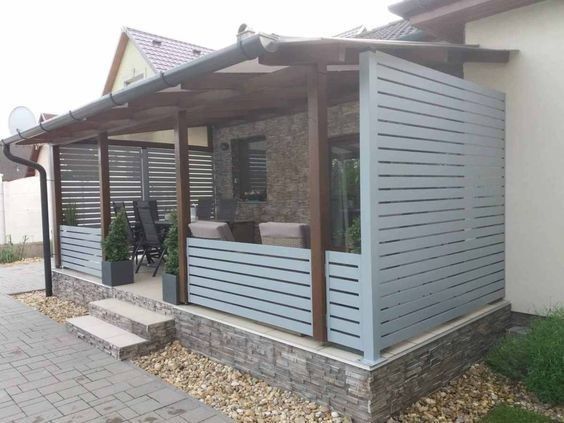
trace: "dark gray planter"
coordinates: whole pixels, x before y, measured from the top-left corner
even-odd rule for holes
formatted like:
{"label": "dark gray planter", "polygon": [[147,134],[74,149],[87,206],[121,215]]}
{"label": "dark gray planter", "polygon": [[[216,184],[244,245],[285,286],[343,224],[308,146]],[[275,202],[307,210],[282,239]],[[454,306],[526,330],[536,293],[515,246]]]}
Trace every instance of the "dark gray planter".
{"label": "dark gray planter", "polygon": [[102,281],[104,285],[111,286],[116,286],[134,283],[134,274],[133,263],[130,259],[125,261],[116,262],[102,261]]}
{"label": "dark gray planter", "polygon": [[170,303],[175,305],[180,304],[179,297],[178,276],[172,274],[166,273],[162,273],[162,287],[163,301]]}

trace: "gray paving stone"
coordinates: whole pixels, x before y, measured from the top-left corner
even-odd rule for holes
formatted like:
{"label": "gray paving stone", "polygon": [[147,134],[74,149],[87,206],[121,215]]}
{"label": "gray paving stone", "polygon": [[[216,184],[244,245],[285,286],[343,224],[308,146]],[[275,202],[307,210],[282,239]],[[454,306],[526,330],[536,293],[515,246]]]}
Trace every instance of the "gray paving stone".
{"label": "gray paving stone", "polygon": [[[86,422],[95,421],[116,423],[147,419],[154,422],[199,421],[216,416],[223,419],[223,415],[128,362],[118,361],[67,333],[63,326],[0,292],[0,422],[36,423],[57,422]],[[34,350],[34,344],[41,347]],[[18,363],[17,369],[12,363]]]}

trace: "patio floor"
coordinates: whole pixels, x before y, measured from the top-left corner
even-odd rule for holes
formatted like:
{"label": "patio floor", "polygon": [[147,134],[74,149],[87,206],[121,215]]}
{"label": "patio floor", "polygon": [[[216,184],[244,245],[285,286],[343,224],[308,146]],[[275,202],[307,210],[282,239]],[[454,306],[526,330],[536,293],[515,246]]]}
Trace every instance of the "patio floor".
{"label": "patio floor", "polygon": [[65,328],[42,314],[5,295],[0,295],[0,421],[34,422],[41,421],[66,422],[186,422],[199,422],[214,423],[232,420],[130,363],[117,360],[66,332]]}

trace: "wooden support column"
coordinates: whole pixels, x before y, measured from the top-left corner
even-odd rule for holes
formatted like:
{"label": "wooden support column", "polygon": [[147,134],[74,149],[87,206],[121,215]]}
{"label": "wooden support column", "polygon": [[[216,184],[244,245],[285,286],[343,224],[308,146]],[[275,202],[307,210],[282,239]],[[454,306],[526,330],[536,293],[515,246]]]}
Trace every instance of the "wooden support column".
{"label": "wooden support column", "polygon": [[329,183],[328,139],[327,130],[327,77],[325,65],[316,65],[309,68],[307,85],[309,156],[309,194],[311,246],[312,307],[313,339],[323,342],[327,341],[326,318],[325,252],[328,237]]}
{"label": "wooden support column", "polygon": [[60,237],[60,227],[63,222],[63,215],[61,182],[60,161],[60,147],[57,145],[51,146],[53,177],[53,206],[54,210],[53,229],[53,235],[54,257],[56,268],[62,268]]}
{"label": "wooden support column", "polygon": [[107,133],[100,133],[97,138],[98,151],[99,167],[100,195],[100,209],[101,225],[100,223],[102,239],[105,239],[108,234],[111,218],[110,189],[109,161]]}
{"label": "wooden support column", "polygon": [[189,149],[188,140],[187,117],[186,111],[179,111],[177,115],[175,130],[175,150],[176,172],[177,208],[178,230],[178,260],[179,264],[178,281],[179,285],[178,290],[180,303],[188,303],[188,279],[187,256],[187,248],[188,226],[190,222],[190,198],[189,175]]}

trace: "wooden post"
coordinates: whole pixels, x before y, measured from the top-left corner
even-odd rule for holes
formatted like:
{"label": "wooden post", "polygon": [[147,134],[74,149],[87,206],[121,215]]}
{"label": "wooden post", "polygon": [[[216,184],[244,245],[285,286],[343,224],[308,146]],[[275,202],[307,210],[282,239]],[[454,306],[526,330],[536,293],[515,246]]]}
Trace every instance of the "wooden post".
{"label": "wooden post", "polygon": [[325,250],[327,245],[329,199],[329,171],[327,121],[327,77],[325,65],[316,65],[309,68],[307,83],[309,156],[309,194],[311,245],[312,308],[313,339],[323,342],[327,341],[326,318]]}
{"label": "wooden post", "polygon": [[56,268],[62,268],[60,239],[60,226],[63,222],[62,199],[61,181],[60,162],[60,148],[57,144],[51,147],[53,174],[53,208],[54,206],[53,233],[54,259]]}
{"label": "wooden post", "polygon": [[101,225],[100,223],[102,239],[105,239],[108,234],[111,218],[110,191],[109,159],[108,148],[108,142],[107,133],[100,133],[97,138],[98,151],[99,167],[100,195],[100,209]]}
{"label": "wooden post", "polygon": [[187,256],[187,248],[188,226],[190,222],[190,205],[189,168],[189,150],[188,139],[187,118],[186,111],[179,111],[177,115],[175,130],[175,146],[177,201],[178,237],[178,254],[179,270],[178,275],[179,291],[179,299],[181,303],[188,303],[188,279]]}

